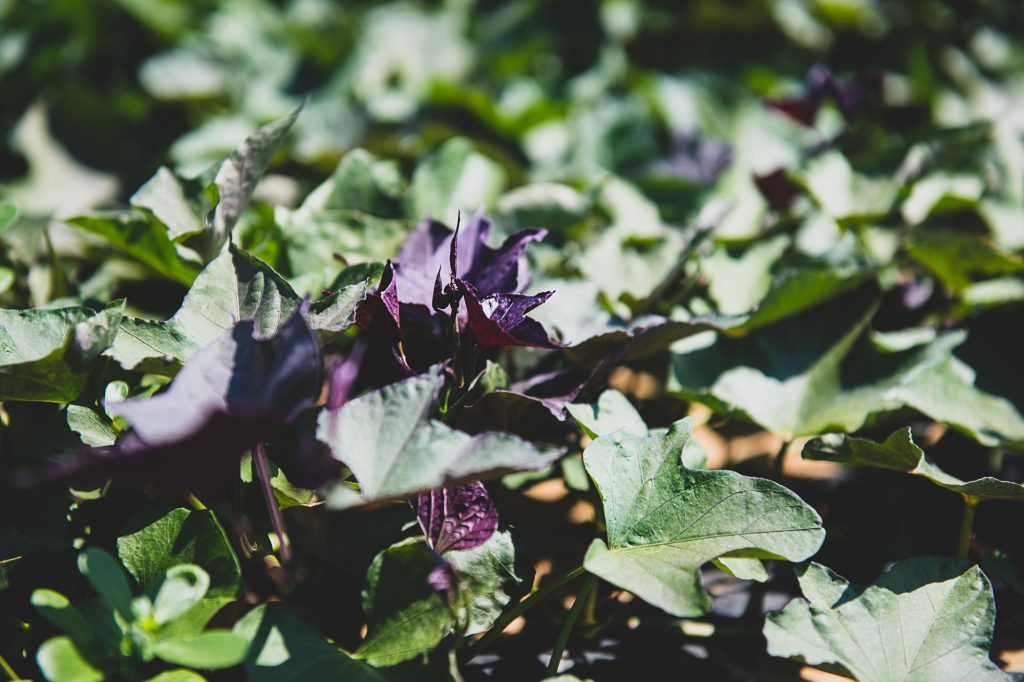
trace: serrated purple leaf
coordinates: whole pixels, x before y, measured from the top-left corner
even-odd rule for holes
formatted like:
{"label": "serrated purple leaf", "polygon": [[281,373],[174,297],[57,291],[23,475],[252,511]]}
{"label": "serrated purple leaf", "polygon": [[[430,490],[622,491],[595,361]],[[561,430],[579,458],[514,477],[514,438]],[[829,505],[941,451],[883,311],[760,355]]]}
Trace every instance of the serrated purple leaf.
{"label": "serrated purple leaf", "polygon": [[436,551],[442,554],[447,551],[471,549],[484,543],[492,536],[498,526],[498,516],[485,486],[479,480],[443,488],[419,494],[415,499],[417,518],[429,545]]}
{"label": "serrated purple leaf", "polygon": [[399,367],[408,374],[413,374],[407,362],[402,346],[403,334],[401,326],[401,308],[398,296],[398,282],[395,265],[388,259],[382,273],[380,281],[375,291],[369,294],[356,306],[355,322],[358,327],[370,333],[383,345],[388,348]]}
{"label": "serrated purple leaf", "polygon": [[554,292],[544,292],[531,296],[519,294],[495,294],[481,298],[474,288],[466,283],[461,281],[460,286],[463,292],[468,314],[468,322],[477,344],[482,347],[505,346],[522,346],[544,348],[558,348],[563,347],[551,340],[543,326],[538,322],[524,316],[531,310],[545,302]]}

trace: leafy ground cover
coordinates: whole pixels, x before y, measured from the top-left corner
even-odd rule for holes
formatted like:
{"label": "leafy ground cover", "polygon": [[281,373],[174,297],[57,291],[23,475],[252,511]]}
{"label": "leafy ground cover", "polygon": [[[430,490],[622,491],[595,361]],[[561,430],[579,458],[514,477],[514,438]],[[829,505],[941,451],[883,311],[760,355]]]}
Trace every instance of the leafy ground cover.
{"label": "leafy ground cover", "polygon": [[0,2],[4,140],[0,141],[0,667],[9,678],[67,681],[676,679],[741,680],[1011,680],[1024,670],[1024,371],[1024,56],[1019,2],[582,2],[331,3],[319,0]]}

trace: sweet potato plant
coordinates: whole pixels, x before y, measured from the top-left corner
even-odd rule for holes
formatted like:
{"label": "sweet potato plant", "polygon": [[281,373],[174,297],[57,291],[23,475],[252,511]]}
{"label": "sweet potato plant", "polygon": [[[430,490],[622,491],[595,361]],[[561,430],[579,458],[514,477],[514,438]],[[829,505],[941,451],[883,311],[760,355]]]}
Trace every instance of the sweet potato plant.
{"label": "sweet potato plant", "polygon": [[94,3],[0,3],[5,139],[0,154],[0,667],[10,679],[194,681],[645,679],[921,681],[1010,680],[1024,667],[1024,370],[1024,57],[1020,3],[856,2],[537,3],[526,0],[389,4],[251,0],[192,3],[127,0]]}

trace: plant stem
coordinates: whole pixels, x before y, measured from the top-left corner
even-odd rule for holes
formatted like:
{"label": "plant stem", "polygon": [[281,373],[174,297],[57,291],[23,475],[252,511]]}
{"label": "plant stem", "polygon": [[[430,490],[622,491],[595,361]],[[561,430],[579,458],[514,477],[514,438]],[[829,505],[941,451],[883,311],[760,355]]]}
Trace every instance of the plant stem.
{"label": "plant stem", "polygon": [[278,538],[281,563],[286,566],[291,560],[292,552],[289,538],[285,527],[283,518],[272,487],[264,444],[259,442],[254,449],[253,460],[256,466],[265,503],[269,513],[274,530]]}
{"label": "plant stem", "polygon": [[191,492],[186,495],[186,499],[189,503],[192,508],[197,511],[203,511],[207,510],[207,506],[192,493]]}
{"label": "plant stem", "polygon": [[556,674],[563,656],[566,645],[576,622],[596,584],[597,576],[589,575],[585,580],[578,593],[572,608],[566,618],[555,644],[547,669],[547,676],[552,676]]}
{"label": "plant stem", "polygon": [[772,466],[774,477],[776,480],[784,478],[784,470],[785,456],[792,442],[791,440],[784,440],[773,461]]}
{"label": "plant stem", "polygon": [[584,573],[585,569],[581,565],[565,574],[546,583],[500,615],[492,627],[476,642],[467,648],[467,656],[466,660],[470,660],[481,652],[506,629],[509,624],[532,607],[575,578]]}
{"label": "plant stem", "polygon": [[958,546],[956,556],[959,559],[966,559],[968,555],[973,530],[973,526],[978,500],[973,497],[964,495],[964,510],[960,529]]}
{"label": "plant stem", "polygon": [[5,672],[9,679],[13,681],[22,679],[4,657],[0,653],[0,668]]}

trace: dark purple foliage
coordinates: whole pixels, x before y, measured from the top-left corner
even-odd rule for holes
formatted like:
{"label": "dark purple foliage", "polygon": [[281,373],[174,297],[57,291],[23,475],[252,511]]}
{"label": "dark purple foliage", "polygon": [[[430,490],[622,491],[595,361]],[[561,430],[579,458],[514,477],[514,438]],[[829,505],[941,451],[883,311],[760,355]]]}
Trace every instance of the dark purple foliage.
{"label": "dark purple foliage", "polygon": [[40,473],[23,475],[22,482],[58,481],[72,484],[101,483],[107,479],[120,482],[154,485],[162,489],[202,491],[214,495],[220,494],[219,486],[229,474],[237,474],[240,457],[258,443],[272,438],[316,401],[322,385],[322,361],[317,340],[305,322],[302,312],[296,312],[275,335],[262,340],[255,335],[255,322],[244,320],[193,355],[166,391],[151,398],[136,398],[108,406],[110,411],[130,421],[133,430],[111,446],[88,448],[69,456]]}
{"label": "dark purple foliage", "polygon": [[441,223],[431,220],[423,221],[404,243],[396,258],[398,265],[396,276],[400,302],[433,307],[436,281],[447,282],[454,277],[472,284],[482,297],[496,293],[520,293],[529,285],[530,279],[524,256],[526,247],[530,242],[543,240],[547,233],[544,229],[526,229],[509,236],[498,248],[487,246],[492,224],[478,214],[464,228],[460,226],[454,233]]}
{"label": "dark purple foliage", "polygon": [[550,340],[547,333],[539,322],[525,317],[526,313],[545,302],[554,292],[543,292],[537,295],[529,296],[521,294],[494,294],[480,298],[474,287],[467,282],[459,281],[457,285],[463,293],[468,313],[468,321],[476,343],[481,347],[504,346],[523,346],[545,348],[559,348],[558,344]]}
{"label": "dark purple foliage", "polygon": [[430,546],[441,555],[446,551],[471,549],[481,545],[492,536],[498,526],[498,517],[485,486],[478,481],[443,488],[419,494],[414,501],[418,521]]}
{"label": "dark purple foliage", "polygon": [[754,173],[753,178],[754,182],[760,192],[773,209],[780,211],[787,211],[801,191],[800,187],[792,180],[784,169],[778,169],[772,172],[762,175]]}
{"label": "dark purple foliage", "polygon": [[406,360],[402,343],[403,339],[395,267],[389,259],[386,264],[377,288],[374,292],[370,293],[357,305],[355,317],[356,325],[372,334],[384,346],[390,349],[397,364],[409,374],[413,374]]}
{"label": "dark purple foliage", "polygon": [[454,603],[458,595],[459,578],[454,566],[442,556],[435,552],[435,557],[437,561],[437,566],[428,574],[427,581],[428,585],[435,591],[442,595],[446,602],[450,604]]}
{"label": "dark purple foliage", "polygon": [[831,99],[848,120],[863,105],[868,96],[876,95],[881,89],[881,80],[876,74],[859,74],[853,79],[845,80],[838,78],[826,66],[818,64],[811,68],[808,74],[803,94],[797,97],[774,98],[766,100],[767,106],[776,110],[807,127],[813,126],[818,112],[826,99]]}

